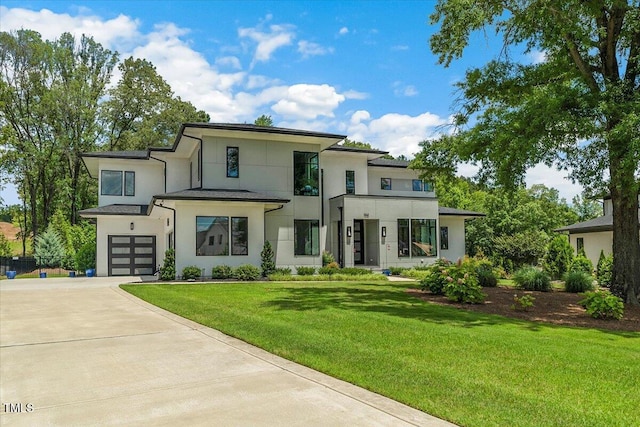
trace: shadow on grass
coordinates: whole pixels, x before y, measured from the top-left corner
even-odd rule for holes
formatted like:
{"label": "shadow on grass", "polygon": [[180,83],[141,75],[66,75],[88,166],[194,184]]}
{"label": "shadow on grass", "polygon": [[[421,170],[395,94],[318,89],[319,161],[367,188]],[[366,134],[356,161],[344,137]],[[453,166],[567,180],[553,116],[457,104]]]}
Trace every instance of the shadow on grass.
{"label": "shadow on grass", "polygon": [[[332,284],[328,283],[324,286],[308,286],[304,282],[294,286],[283,287],[280,290],[288,294],[263,303],[263,306],[276,308],[280,310],[315,311],[331,309],[381,313],[391,316],[421,320],[434,323],[454,325],[467,328],[473,327],[511,324],[532,331],[540,331],[544,329],[565,329],[570,328],[566,326],[534,322],[497,315],[462,310],[458,308],[439,305],[423,301],[410,295],[406,292],[407,284],[392,284],[378,285],[366,283],[354,283],[352,287],[341,283]],[[632,332],[598,329],[599,332],[629,338],[640,338],[637,333]],[[570,329],[587,330],[586,328],[572,328]]]}
{"label": "shadow on grass", "polygon": [[499,316],[466,311],[437,305],[422,301],[406,293],[407,284],[386,284],[382,286],[364,283],[356,283],[352,286],[345,286],[343,282],[335,285],[329,284],[322,286],[306,286],[302,283],[298,286],[284,287],[279,290],[286,292],[286,296],[278,297],[270,301],[263,303],[263,306],[275,308],[280,310],[315,311],[331,309],[380,313],[391,316],[421,320],[430,322],[468,327],[486,326],[506,324],[513,324],[533,330],[538,330],[547,325],[541,325],[516,319],[511,319]]}

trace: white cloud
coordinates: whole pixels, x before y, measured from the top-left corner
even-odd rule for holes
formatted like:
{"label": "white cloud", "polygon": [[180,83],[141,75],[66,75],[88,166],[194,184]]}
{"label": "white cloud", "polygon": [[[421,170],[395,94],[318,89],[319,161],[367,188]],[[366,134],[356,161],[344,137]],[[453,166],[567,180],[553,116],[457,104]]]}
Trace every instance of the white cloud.
{"label": "white cloud", "polygon": [[351,117],[348,129],[349,138],[358,141],[370,143],[373,147],[387,151],[394,156],[404,155],[410,158],[420,150],[419,143],[437,135],[437,128],[448,121],[436,115],[427,112],[416,116],[412,116],[394,113],[387,114],[372,120],[368,111],[361,110],[354,113]]}
{"label": "white cloud", "polygon": [[235,56],[224,56],[226,57],[217,58],[215,62],[218,66],[231,68],[232,69],[242,69],[242,67],[239,59]]}
{"label": "white cloud", "polygon": [[343,96],[344,95],[346,99],[350,99],[363,100],[369,98],[369,94],[363,92],[359,92],[354,90],[350,90],[343,92]]}
{"label": "white cloud", "polygon": [[339,31],[339,35],[345,35],[349,33],[349,29],[346,27],[341,27]]}
{"label": "white cloud", "polygon": [[401,81],[397,81],[393,83],[394,91],[394,95],[397,97],[410,97],[418,95],[417,89],[412,85],[404,85]]}
{"label": "white cloud", "polygon": [[247,38],[257,43],[253,59],[252,66],[259,62],[264,62],[268,61],[276,50],[284,46],[290,45],[295,37],[293,30],[293,26],[287,25],[271,25],[269,28],[270,32],[262,32],[258,27],[254,28],[242,28],[238,29],[238,35],[242,38]]}
{"label": "white cloud", "polygon": [[572,198],[576,195],[582,193],[583,187],[577,184],[572,183],[567,177],[569,173],[566,171],[560,171],[555,168],[547,166],[543,164],[539,164],[534,167],[527,170],[525,181],[527,187],[536,184],[543,184],[547,187],[552,187],[557,189],[561,198],[565,198],[568,203],[571,203]]}
{"label": "white cloud", "polygon": [[311,56],[316,56],[329,54],[334,52],[334,49],[332,47],[326,48],[316,43],[310,42],[305,40],[298,42],[298,52],[302,54],[302,57],[306,59]]}
{"label": "white cloud", "polygon": [[537,64],[541,63],[546,62],[547,58],[546,52],[537,50],[532,50],[526,54],[526,57],[530,60],[532,64]]}
{"label": "white cloud", "polygon": [[99,43],[110,49],[123,51],[130,47],[132,43],[138,41],[140,35],[138,28],[140,24],[139,20],[131,18],[122,14],[112,19],[106,20],[94,15],[90,15],[84,8],[80,15],[74,16],[67,14],[58,14],[46,9],[36,11],[19,8],[8,8],[0,5],[0,27],[4,31],[24,29],[29,29],[39,32],[44,39],[52,40],[56,39],[64,32],[69,32],[78,38],[83,34],[90,35]]}
{"label": "white cloud", "polygon": [[273,111],[287,118],[289,117],[305,119],[315,119],[319,116],[334,117],[333,111],[345,100],[345,96],[337,93],[334,87],[326,84],[321,85],[301,84],[297,84],[287,88],[285,97],[272,106]]}

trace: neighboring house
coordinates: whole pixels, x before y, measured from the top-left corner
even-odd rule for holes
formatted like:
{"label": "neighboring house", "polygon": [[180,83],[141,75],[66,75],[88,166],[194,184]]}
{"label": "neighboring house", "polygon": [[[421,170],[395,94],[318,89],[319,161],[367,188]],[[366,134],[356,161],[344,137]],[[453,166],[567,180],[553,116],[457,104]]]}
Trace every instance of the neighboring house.
{"label": "neighboring house", "polygon": [[80,215],[97,220],[97,275],[152,275],[162,262],[166,249],[175,248],[176,272],[190,265],[199,266],[208,277],[214,265],[261,264],[260,253],[266,240],[272,243],[277,267],[322,266],[322,250],[331,251],[342,266],[363,266],[374,268],[428,264],[440,256],[454,260],[464,255],[464,221],[483,214],[439,207],[433,187],[418,178],[418,173],[407,168],[409,162],[383,159],[384,151],[337,146],[346,136],[318,132],[240,124],[191,123],[182,126],[172,147],[136,151],[84,153],[82,157],[89,174],[99,180],[99,207],[83,210]]}
{"label": "neighboring house", "polygon": [[584,249],[585,254],[592,262],[595,268],[597,264],[601,251],[606,255],[611,254],[613,250],[613,210],[611,196],[606,196],[603,201],[603,216],[557,229],[554,231],[561,232],[568,232],[569,240],[571,245],[575,250],[576,255],[580,250]]}

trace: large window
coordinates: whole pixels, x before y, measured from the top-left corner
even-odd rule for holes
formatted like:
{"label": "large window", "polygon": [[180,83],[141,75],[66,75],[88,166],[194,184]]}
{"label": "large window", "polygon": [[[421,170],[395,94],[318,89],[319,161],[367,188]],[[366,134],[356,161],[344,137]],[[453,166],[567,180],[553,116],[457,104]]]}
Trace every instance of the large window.
{"label": "large window", "polygon": [[355,171],[351,170],[347,170],[346,173],[346,194],[355,194]]}
{"label": "large window", "polygon": [[196,216],[196,255],[201,256],[218,256],[237,255],[248,255],[248,217],[208,216]]}
{"label": "large window", "polygon": [[436,219],[398,219],[398,256],[403,257],[412,256],[410,257],[432,256],[436,256],[437,252]]}
{"label": "large window", "polygon": [[319,172],[318,153],[312,152],[294,152],[294,195],[311,196],[319,196]]}
{"label": "large window", "polygon": [[227,169],[227,177],[235,178],[239,177],[239,147],[227,147],[226,165]]}
{"label": "large window", "polygon": [[122,196],[124,187],[124,196],[135,196],[135,172],[131,171],[126,171],[123,173],[122,171],[106,170],[101,170],[101,195],[116,196]]}
{"label": "large window", "polygon": [[319,255],[319,220],[294,220],[294,255]]}

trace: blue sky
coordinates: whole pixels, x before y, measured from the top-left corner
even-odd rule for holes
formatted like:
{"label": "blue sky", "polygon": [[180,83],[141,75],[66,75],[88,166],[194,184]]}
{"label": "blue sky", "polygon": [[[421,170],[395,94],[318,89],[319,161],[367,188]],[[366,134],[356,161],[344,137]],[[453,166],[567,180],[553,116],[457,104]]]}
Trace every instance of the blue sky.
{"label": "blue sky", "polygon": [[[119,52],[122,59],[132,56],[150,59],[177,95],[209,113],[213,122],[251,123],[262,114],[271,115],[276,126],[342,133],[355,140],[367,142],[396,156],[402,154],[410,158],[419,150],[418,142],[438,136],[454,111],[455,89],[453,84],[463,78],[466,69],[484,64],[500,52],[501,42],[490,33],[475,35],[463,59],[456,61],[447,69],[437,64],[437,59],[429,50],[428,39],[438,28],[428,23],[435,1],[159,1],[60,1],[0,0],[0,30],[5,31],[27,28],[39,31],[45,39],[55,39],[63,32],[91,35],[106,47]],[[541,183],[557,188],[568,201],[581,189],[564,178],[565,174],[541,165],[528,171],[527,184]],[[1,191],[5,204],[17,203],[14,189],[9,185]],[[537,61],[544,57],[538,53],[521,56],[523,61]],[[460,174],[471,175],[476,170],[470,164],[459,168]]]}

